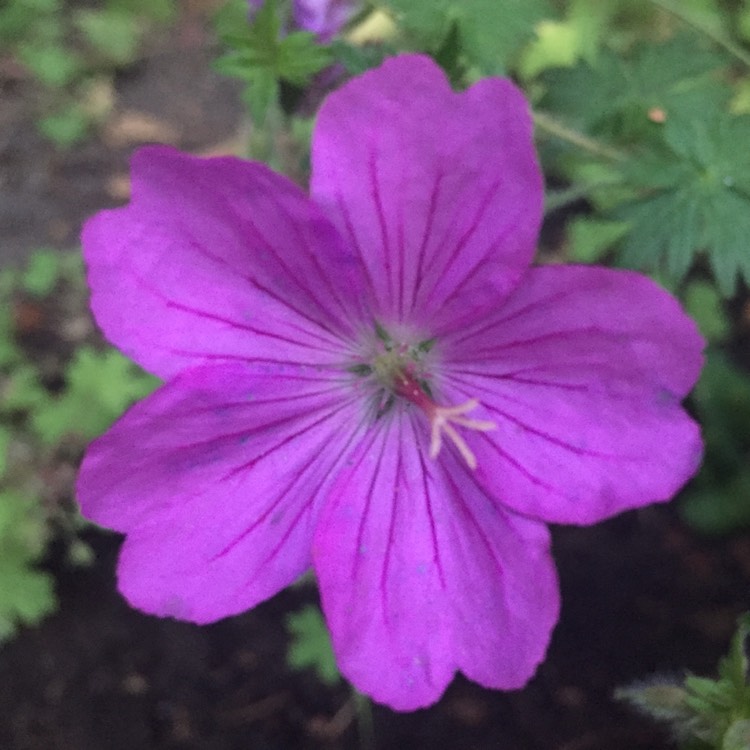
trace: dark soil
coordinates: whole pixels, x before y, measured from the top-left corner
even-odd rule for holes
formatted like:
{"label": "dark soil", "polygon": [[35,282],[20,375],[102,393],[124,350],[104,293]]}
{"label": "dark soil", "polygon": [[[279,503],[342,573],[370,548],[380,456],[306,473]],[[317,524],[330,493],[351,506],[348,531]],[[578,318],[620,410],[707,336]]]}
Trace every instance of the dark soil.
{"label": "dark soil", "polygon": [[[58,576],[61,610],[36,630],[27,630],[0,651],[0,747],[15,750],[120,750],[167,748],[219,750],[360,747],[347,688],[323,688],[311,673],[295,673],[285,668],[285,614],[315,599],[307,586],[288,590],[248,613],[205,628],[146,616],[130,609],[115,591],[114,570],[119,538],[92,531],[88,537],[98,553],[96,566],[83,572],[50,562]],[[588,529],[560,528],[554,534],[563,595],[563,611],[546,661],[526,690],[506,694],[488,691],[459,678],[435,707],[403,716],[375,706],[374,721],[377,748],[504,750],[663,750],[671,746],[665,733],[612,700],[615,687],[653,675],[679,675],[684,670],[713,675],[717,659],[725,650],[750,589],[750,534],[714,543],[697,540],[676,521],[670,508],[651,508]]]}
{"label": "dark soil", "polygon": [[[53,550],[46,566],[57,576],[61,610],[36,629],[28,629],[0,650],[0,749],[12,750],[148,750],[152,748],[224,750],[361,747],[349,689],[323,687],[311,673],[294,673],[285,666],[285,614],[315,600],[314,590],[304,586],[288,590],[250,612],[206,628],[148,617],[130,609],[115,591],[114,570],[120,538],[92,530],[86,536],[98,554],[93,568],[70,569],[59,550]],[[615,687],[654,675],[714,674],[717,659],[726,651],[738,615],[748,607],[750,590],[750,533],[714,541],[701,539],[680,524],[674,505],[630,513],[592,528],[559,528],[553,533],[563,595],[562,615],[546,661],[526,690],[506,694],[487,691],[458,677],[436,707],[404,716],[376,706],[373,715],[376,748],[504,750],[664,750],[672,746],[666,733],[612,700]],[[178,28],[157,42],[140,64],[117,79],[115,111],[97,138],[63,156],[35,135],[29,81],[20,76],[0,74],[0,262],[17,262],[38,245],[75,246],[82,218],[101,207],[123,201],[126,190],[127,157],[139,138],[132,112],[148,115],[152,132],[185,149],[216,150],[236,132],[239,113],[236,88],[209,73],[210,46],[199,2],[188,3]]]}

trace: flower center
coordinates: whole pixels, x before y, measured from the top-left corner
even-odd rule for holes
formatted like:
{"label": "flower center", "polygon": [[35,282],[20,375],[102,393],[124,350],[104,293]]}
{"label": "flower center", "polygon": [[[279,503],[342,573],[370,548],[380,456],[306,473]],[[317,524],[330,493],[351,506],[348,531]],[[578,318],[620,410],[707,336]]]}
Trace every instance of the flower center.
{"label": "flower center", "polygon": [[475,469],[477,465],[476,457],[454,425],[480,431],[489,431],[496,428],[495,422],[466,418],[465,414],[475,409],[479,404],[478,400],[471,399],[457,406],[440,406],[427,395],[416,380],[406,372],[401,372],[395,376],[392,388],[395,394],[406,399],[420,408],[428,418],[431,428],[430,457],[435,459],[439,453],[442,446],[442,438],[444,433],[455,446],[470,468]]}
{"label": "flower center", "polygon": [[476,469],[477,459],[456,427],[487,432],[497,427],[493,421],[472,419],[464,416],[479,406],[479,400],[471,399],[462,404],[454,406],[443,406],[436,403],[432,396],[429,384],[429,374],[425,359],[435,340],[424,341],[414,345],[398,343],[378,324],[375,331],[381,343],[380,350],[371,360],[372,364],[355,366],[351,371],[361,375],[372,375],[380,387],[382,401],[377,413],[382,414],[393,405],[394,397],[401,397],[418,407],[425,415],[430,423],[431,435],[429,455],[434,460],[441,450],[444,434],[451,441],[471,469]]}

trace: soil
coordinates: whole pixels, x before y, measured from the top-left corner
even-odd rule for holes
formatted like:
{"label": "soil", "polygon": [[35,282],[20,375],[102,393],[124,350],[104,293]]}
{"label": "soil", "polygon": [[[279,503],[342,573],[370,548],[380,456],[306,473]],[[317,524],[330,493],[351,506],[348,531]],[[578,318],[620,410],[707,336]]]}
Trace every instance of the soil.
{"label": "soil", "polygon": [[[250,612],[206,628],[149,617],[130,609],[115,590],[114,569],[120,538],[91,528],[85,535],[97,554],[92,568],[70,569],[59,549],[52,549],[45,566],[57,577],[60,612],[0,648],[0,748],[11,750],[248,750],[366,748],[355,721],[351,694],[346,686],[324,687],[311,672],[293,672],[285,666],[285,614],[315,600],[315,590],[304,585],[286,591]],[[677,512],[678,502],[629,513],[593,528],[554,528],[554,550],[560,577],[564,607],[546,660],[525,690],[509,693],[488,691],[459,677],[434,708],[400,715],[377,705],[373,709],[375,748],[503,750],[664,750],[673,746],[663,730],[612,699],[614,688],[656,675],[679,677],[685,670],[712,676],[718,658],[726,651],[738,615],[747,608],[750,590],[750,532],[715,540],[702,539],[681,524]],[[2,263],[18,263],[37,246],[74,247],[83,218],[98,208],[122,202],[127,192],[127,157],[139,140],[164,140],[189,150],[214,151],[228,147],[239,128],[238,88],[210,73],[211,43],[200,2],[187,3],[177,28],[158,40],[139,64],[116,80],[114,111],[96,138],[63,155],[35,135],[30,81],[0,66],[0,215]]]}

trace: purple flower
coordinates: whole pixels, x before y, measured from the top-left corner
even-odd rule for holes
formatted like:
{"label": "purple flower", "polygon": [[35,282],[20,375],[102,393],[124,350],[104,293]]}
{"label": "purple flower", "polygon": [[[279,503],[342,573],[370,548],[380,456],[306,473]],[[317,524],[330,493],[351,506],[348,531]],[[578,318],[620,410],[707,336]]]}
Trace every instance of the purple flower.
{"label": "purple flower", "polygon": [[[354,14],[356,4],[355,0],[294,0],[294,24],[300,29],[311,32],[317,35],[321,41],[326,41],[335,36]],[[266,0],[248,0],[249,2],[251,16],[262,7]]]}
{"label": "purple flower", "polygon": [[508,80],[488,79],[457,95],[429,58],[403,55],[346,84],[321,106],[313,142],[311,198],[265,166],[229,158],[199,159],[162,147],[143,148],[133,159],[133,199],[128,207],[100,213],[86,224],[83,239],[96,318],[111,342],[167,383],[89,446],[78,483],[79,498],[86,517],[126,534],[118,569],[119,588],[132,605],[153,614],[206,623],[241,612],[268,598],[313,566],[341,672],[360,690],[398,710],[414,709],[437,700],[457,670],[485,686],[510,690],[525,685],[542,659],[559,612],[559,596],[546,523],[590,524],[630,508],[669,499],[695,471],[702,451],[698,428],[679,405],[699,374],[703,341],[674,298],[639,273],[578,266],[530,267],[541,216],[543,192],[527,103]]}

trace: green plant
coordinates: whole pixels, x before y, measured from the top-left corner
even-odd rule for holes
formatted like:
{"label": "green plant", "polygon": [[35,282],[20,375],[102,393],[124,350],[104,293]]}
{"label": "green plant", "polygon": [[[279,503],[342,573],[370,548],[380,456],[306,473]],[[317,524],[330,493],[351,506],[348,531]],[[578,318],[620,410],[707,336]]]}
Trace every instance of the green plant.
{"label": "green plant", "polygon": [[168,22],[174,15],[176,8],[175,0],[105,0],[88,9],[70,0],[7,0],[0,10],[0,46],[25,67],[38,83],[39,130],[59,147],[67,147],[82,139],[101,114],[89,102],[90,83],[97,77],[133,63],[137,58],[144,37],[154,26]]}
{"label": "green plant", "polygon": [[[130,403],[152,391],[158,381],[142,372],[116,351],[103,347],[88,321],[81,255],[42,249],[32,255],[26,269],[0,271],[0,642],[11,637],[20,625],[33,625],[56,608],[53,578],[39,567],[53,539],[62,542],[70,565],[89,564],[94,555],[80,535],[85,526],[72,501],[70,480],[54,484],[45,478],[60,473],[68,478],[85,444],[108,427]],[[40,330],[47,308],[55,327],[50,331]],[[24,309],[31,310],[31,324],[21,323]],[[66,325],[80,333],[65,336]]]}

